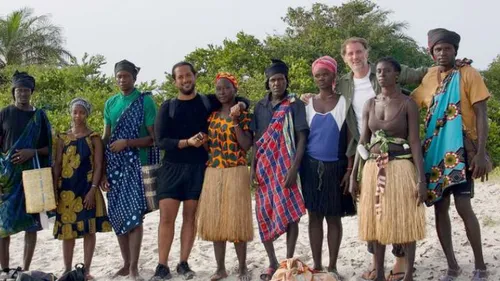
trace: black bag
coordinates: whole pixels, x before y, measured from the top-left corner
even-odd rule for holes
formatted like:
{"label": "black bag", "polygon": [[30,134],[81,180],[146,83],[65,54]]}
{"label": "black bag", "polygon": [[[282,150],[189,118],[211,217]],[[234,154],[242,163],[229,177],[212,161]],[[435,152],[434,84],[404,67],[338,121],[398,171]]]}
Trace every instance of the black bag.
{"label": "black bag", "polygon": [[65,274],[58,279],[56,280],[59,281],[85,281],[85,268],[84,264],[80,263],[80,264],[75,265],[75,269]]}
{"label": "black bag", "polygon": [[21,272],[17,277],[16,281],[55,281],[58,279],[52,274],[39,271],[29,271],[25,272]]}

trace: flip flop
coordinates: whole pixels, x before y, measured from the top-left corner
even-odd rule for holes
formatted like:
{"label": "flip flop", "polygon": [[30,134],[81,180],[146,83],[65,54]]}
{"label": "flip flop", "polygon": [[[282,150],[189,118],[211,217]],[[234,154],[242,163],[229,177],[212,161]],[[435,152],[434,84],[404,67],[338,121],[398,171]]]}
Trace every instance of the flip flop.
{"label": "flip flop", "polygon": [[[388,276],[387,275],[387,280],[390,281],[400,281],[404,279],[406,273],[404,272],[397,272],[395,273],[391,270]],[[399,276],[401,277],[398,277]]]}
{"label": "flip flop", "polygon": [[362,276],[360,277],[364,280],[375,280],[376,278],[376,273],[375,275],[371,275],[374,274],[376,271],[376,269],[374,269],[367,271],[363,272]]}
{"label": "flip flop", "polygon": [[271,267],[269,267],[260,275],[260,279],[264,281],[267,281],[271,280],[273,276],[277,269],[275,269]]}

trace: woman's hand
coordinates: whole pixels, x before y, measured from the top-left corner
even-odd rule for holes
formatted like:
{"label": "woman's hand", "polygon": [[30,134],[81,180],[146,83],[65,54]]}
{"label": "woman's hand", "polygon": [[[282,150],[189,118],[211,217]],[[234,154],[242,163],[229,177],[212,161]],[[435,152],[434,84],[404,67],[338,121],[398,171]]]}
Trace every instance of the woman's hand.
{"label": "woman's hand", "polygon": [[426,183],[424,182],[419,182],[417,188],[416,194],[418,205],[422,204],[423,203],[427,200],[427,192],[428,192]]}
{"label": "woman's hand", "polygon": [[93,186],[86,195],[83,202],[84,206],[87,210],[90,210],[94,208],[95,206],[95,186]]}
{"label": "woman's hand", "polygon": [[343,187],[343,194],[345,195],[349,193],[350,193],[349,187],[350,185],[350,178],[352,170],[352,168],[348,168],[342,179],[340,186]]}

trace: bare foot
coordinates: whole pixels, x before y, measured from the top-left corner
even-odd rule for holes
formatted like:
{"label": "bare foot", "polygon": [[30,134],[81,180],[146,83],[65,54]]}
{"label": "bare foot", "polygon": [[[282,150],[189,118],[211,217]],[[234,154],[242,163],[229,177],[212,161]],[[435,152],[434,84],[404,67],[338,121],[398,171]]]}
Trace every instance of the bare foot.
{"label": "bare foot", "polygon": [[344,280],[343,278],[338,272],[336,268],[328,268],[328,273],[335,278],[335,280],[339,281]]}
{"label": "bare foot", "polygon": [[130,270],[129,267],[124,267],[122,268],[116,272],[114,276],[112,277],[115,278],[119,276],[127,276],[130,274]]}
{"label": "bare foot", "polygon": [[85,277],[85,280],[87,281],[91,281],[95,279],[93,276],[88,273],[87,273]]}
{"label": "bare foot", "polygon": [[239,271],[238,280],[241,281],[251,281],[251,277],[249,273],[247,268],[245,266],[244,268],[240,268]]}
{"label": "bare foot", "polygon": [[144,278],[140,276],[138,272],[131,272],[129,277],[133,280],[136,281],[145,281],[145,279]]}
{"label": "bare foot", "polygon": [[221,270],[217,270],[210,278],[210,281],[218,281],[224,279],[228,277],[228,275],[225,269]]}

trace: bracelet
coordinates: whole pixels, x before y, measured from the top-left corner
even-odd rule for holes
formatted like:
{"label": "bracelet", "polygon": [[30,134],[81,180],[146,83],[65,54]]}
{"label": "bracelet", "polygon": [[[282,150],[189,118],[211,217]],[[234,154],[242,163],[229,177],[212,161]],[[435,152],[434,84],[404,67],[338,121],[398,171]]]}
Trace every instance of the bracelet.
{"label": "bracelet", "polygon": [[96,188],[98,186],[96,184],[92,184],[91,187],[92,188]]}
{"label": "bracelet", "polygon": [[187,138],[185,141],[185,147],[189,147],[190,145],[189,146],[189,141]]}
{"label": "bracelet", "polygon": [[352,171],[353,170],[352,166],[351,168],[348,167],[347,169],[348,171]]}

